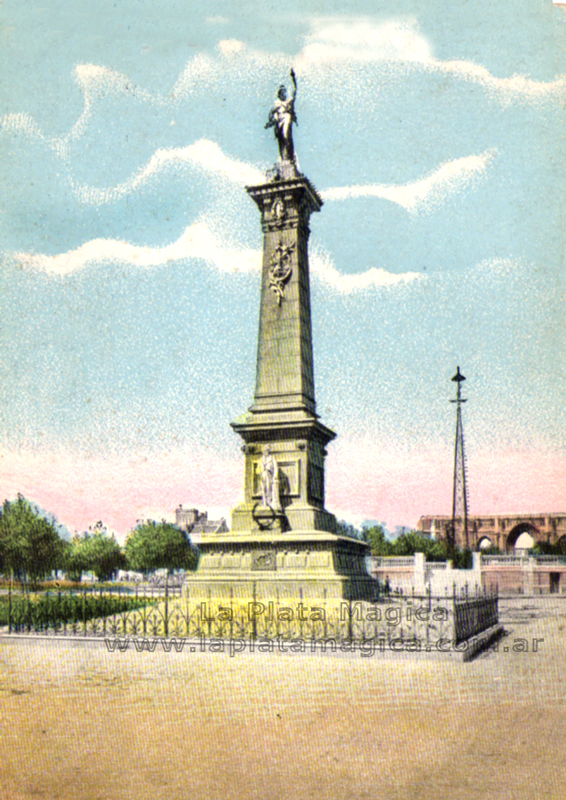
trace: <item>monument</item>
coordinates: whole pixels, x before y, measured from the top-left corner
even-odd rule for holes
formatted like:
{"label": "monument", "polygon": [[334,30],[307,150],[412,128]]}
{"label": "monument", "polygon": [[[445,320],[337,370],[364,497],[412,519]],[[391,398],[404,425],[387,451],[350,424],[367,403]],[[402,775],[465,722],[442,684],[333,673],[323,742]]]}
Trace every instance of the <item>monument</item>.
{"label": "monument", "polygon": [[295,73],[291,70],[294,91],[289,99],[285,86],[281,86],[265,127],[274,127],[281,157],[261,185],[245,187],[260,211],[264,237],[255,392],[252,407],[231,425],[244,441],[244,502],[233,510],[231,532],[203,535],[200,544],[201,557],[198,570],[185,584],[188,593],[216,598],[237,597],[279,598],[332,598],[373,599],[376,583],[366,572],[365,557],[369,548],[364,542],[337,534],[336,518],[325,509],[324,465],[327,445],[336,435],[318,419],[315,403],[308,248],[310,214],[320,211],[323,202],[310,181],[298,170],[292,136],[297,88]]}

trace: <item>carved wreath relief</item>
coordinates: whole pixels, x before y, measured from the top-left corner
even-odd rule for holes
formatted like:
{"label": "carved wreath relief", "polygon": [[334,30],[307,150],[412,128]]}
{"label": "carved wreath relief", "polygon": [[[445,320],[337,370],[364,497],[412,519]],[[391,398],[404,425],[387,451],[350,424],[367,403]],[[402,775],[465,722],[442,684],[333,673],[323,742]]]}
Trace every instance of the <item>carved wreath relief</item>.
{"label": "carved wreath relief", "polygon": [[252,570],[276,570],[276,551],[261,551],[259,552],[252,552],[251,565]]}
{"label": "carved wreath relief", "polygon": [[280,238],[278,245],[274,251],[270,261],[269,280],[269,286],[275,294],[278,305],[280,305],[283,298],[284,290],[285,285],[292,275],[291,258],[292,253],[295,247],[295,242],[285,246]]}

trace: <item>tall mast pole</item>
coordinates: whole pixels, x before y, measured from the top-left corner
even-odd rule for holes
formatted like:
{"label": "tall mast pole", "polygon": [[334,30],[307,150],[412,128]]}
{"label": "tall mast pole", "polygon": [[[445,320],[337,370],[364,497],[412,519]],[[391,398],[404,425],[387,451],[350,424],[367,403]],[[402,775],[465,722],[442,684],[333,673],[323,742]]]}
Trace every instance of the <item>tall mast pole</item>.
{"label": "tall mast pole", "polygon": [[468,400],[461,397],[461,384],[465,379],[457,366],[457,373],[451,380],[457,383],[457,398],[449,401],[456,404],[456,423],[454,457],[453,496],[451,542],[452,548],[456,543],[458,529],[462,532],[462,543],[467,550],[469,546],[468,523],[468,510],[466,476],[466,466],[464,444],[464,438],[461,406]]}

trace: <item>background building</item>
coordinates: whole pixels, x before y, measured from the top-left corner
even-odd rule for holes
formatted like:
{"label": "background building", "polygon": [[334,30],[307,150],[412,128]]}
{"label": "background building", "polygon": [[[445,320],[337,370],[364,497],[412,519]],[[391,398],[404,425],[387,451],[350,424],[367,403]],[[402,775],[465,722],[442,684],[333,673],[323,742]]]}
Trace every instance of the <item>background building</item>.
{"label": "background building", "polygon": [[[468,517],[468,546],[473,550],[482,550],[493,547],[506,552],[513,551],[526,551],[538,543],[557,545],[562,542],[566,545],[566,514],[559,513],[549,514],[514,514],[475,516]],[[421,516],[417,525],[418,531],[436,538],[445,540],[452,521],[452,516],[437,515],[433,516]],[[457,547],[466,547],[462,529],[457,526],[455,533],[455,543]]]}

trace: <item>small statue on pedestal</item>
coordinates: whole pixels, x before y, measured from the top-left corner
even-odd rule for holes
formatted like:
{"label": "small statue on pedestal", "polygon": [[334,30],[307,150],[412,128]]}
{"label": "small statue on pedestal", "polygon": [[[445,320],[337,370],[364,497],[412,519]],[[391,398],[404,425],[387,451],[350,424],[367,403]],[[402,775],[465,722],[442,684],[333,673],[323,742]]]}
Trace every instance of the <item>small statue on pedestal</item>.
{"label": "small statue on pedestal", "polygon": [[268,444],[264,450],[261,465],[261,476],[262,504],[271,508],[275,511],[280,511],[279,488],[279,475],[277,462],[272,454],[270,446]]}

